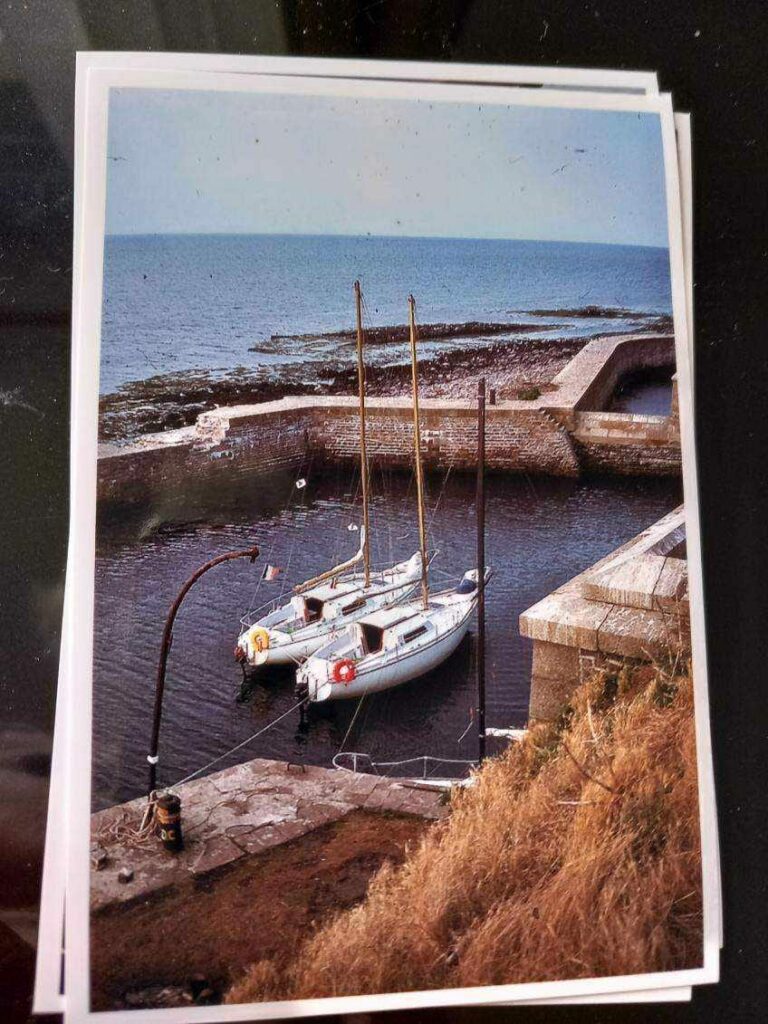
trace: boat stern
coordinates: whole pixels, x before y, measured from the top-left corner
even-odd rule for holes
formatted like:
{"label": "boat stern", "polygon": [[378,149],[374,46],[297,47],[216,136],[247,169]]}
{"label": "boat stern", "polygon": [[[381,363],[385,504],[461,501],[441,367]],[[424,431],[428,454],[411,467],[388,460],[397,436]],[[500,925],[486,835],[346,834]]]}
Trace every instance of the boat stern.
{"label": "boat stern", "polygon": [[331,698],[333,687],[329,663],[323,659],[312,656],[308,659],[297,669],[295,691],[297,700],[313,703],[321,703]]}
{"label": "boat stern", "polygon": [[234,651],[234,658],[238,663],[253,667],[261,666],[271,662],[291,661],[285,649],[291,641],[290,635],[279,630],[267,628],[258,624],[247,627],[239,636]]}
{"label": "boat stern", "polygon": [[296,682],[296,698],[313,704],[349,696],[351,685],[357,677],[357,663],[364,653],[361,627],[356,623],[349,625],[346,631],[312,655],[297,669]]}

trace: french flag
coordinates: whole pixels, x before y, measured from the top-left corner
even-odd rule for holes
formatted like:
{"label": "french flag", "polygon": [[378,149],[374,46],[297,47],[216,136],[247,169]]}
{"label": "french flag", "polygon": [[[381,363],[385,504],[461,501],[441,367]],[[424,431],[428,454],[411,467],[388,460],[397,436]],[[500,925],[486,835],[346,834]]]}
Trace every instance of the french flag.
{"label": "french flag", "polygon": [[281,567],[275,566],[267,564],[264,569],[261,577],[263,581],[274,581],[283,571]]}

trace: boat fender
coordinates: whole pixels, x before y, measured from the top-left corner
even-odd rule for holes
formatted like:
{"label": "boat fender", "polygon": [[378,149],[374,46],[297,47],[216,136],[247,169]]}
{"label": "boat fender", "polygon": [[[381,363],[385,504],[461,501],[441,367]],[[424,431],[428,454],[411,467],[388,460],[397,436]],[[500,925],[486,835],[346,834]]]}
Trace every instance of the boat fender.
{"label": "boat fender", "polygon": [[356,677],[357,673],[355,663],[350,659],[342,659],[333,663],[332,672],[333,681],[339,683],[350,684]]}
{"label": "boat fender", "polygon": [[265,651],[270,647],[269,634],[265,628],[257,626],[253,626],[248,632],[247,639],[251,647],[257,654]]}

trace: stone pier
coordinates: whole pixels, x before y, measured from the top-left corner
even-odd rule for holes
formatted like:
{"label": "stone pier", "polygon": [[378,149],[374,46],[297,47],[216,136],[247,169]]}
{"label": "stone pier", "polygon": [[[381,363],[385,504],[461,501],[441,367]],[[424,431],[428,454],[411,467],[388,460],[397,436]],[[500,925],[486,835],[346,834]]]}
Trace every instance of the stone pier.
{"label": "stone pier", "polygon": [[558,716],[572,691],[597,667],[629,659],[638,663],[690,655],[690,625],[684,514],[682,506],[524,612],[520,618],[520,633],[533,641],[533,658],[529,713],[531,720],[552,720]]}
{"label": "stone pier", "polygon": [[91,874],[91,910],[96,911],[156,894],[187,879],[199,880],[219,868],[296,839],[355,810],[382,814],[386,812],[438,820],[448,812],[439,792],[421,788],[409,781],[262,759],[255,759],[173,788],[182,799],[182,825],[185,843],[182,853],[168,853],[154,835],[135,843],[129,833],[139,828],[147,803],[144,797],[94,813],[91,823],[93,867]]}
{"label": "stone pier", "polygon": [[[681,467],[679,427],[677,416],[644,416],[604,411],[620,380],[632,372],[674,365],[673,336],[640,334],[598,338],[588,343],[552,382],[552,388],[532,401],[505,401],[486,408],[486,457],[489,470],[574,477],[589,471],[623,474],[679,475]],[[359,455],[358,398],[305,396],[258,404],[227,407],[202,413],[193,426],[143,436],[130,443],[104,443],[99,448],[98,491],[100,501],[144,502],[190,480],[214,488],[221,479],[253,478],[298,467],[308,456],[334,463],[355,462]],[[431,468],[472,468],[476,459],[476,407],[474,401],[431,399],[424,395],[421,405],[425,465]],[[404,398],[370,398],[367,403],[368,452],[379,465],[411,467],[413,438],[411,402]]]}

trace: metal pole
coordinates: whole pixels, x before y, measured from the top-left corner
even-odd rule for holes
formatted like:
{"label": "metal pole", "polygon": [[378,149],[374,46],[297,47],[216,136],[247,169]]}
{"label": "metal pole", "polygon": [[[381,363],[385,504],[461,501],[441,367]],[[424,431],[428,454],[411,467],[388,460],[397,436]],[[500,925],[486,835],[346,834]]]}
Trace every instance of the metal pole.
{"label": "metal pole", "polygon": [[416,470],[420,545],[422,564],[422,591],[423,607],[427,611],[429,597],[426,540],[426,529],[424,499],[424,488],[423,471],[421,457],[421,445],[417,354],[417,332],[415,320],[415,299],[411,294],[408,299],[409,309],[409,325],[412,371],[412,384],[414,427],[414,446]]}
{"label": "metal pole", "polygon": [[485,713],[485,525],[485,496],[484,479],[485,457],[485,378],[478,381],[478,424],[477,457],[476,509],[477,519],[477,552],[478,598],[477,610],[478,624],[477,655],[476,659],[478,700],[478,761],[483,762],[486,752]]}
{"label": "metal pole", "polygon": [[173,627],[177,613],[186,595],[197,580],[209,570],[218,564],[247,556],[253,564],[259,553],[259,548],[254,545],[252,549],[223,554],[209,561],[202,566],[188,579],[179,592],[166,618],[156,679],[156,687],[150,749],[147,759],[149,765],[148,796],[156,789],[159,737],[167,662],[173,638]]}
{"label": "metal pole", "polygon": [[360,283],[358,279],[354,283],[356,314],[357,352],[360,430],[361,479],[362,485],[363,515],[363,523],[364,535],[363,540],[364,584],[366,588],[370,586],[370,551],[369,528],[369,473],[366,444],[365,376],[365,369],[363,355],[364,337],[362,323],[362,296]]}

